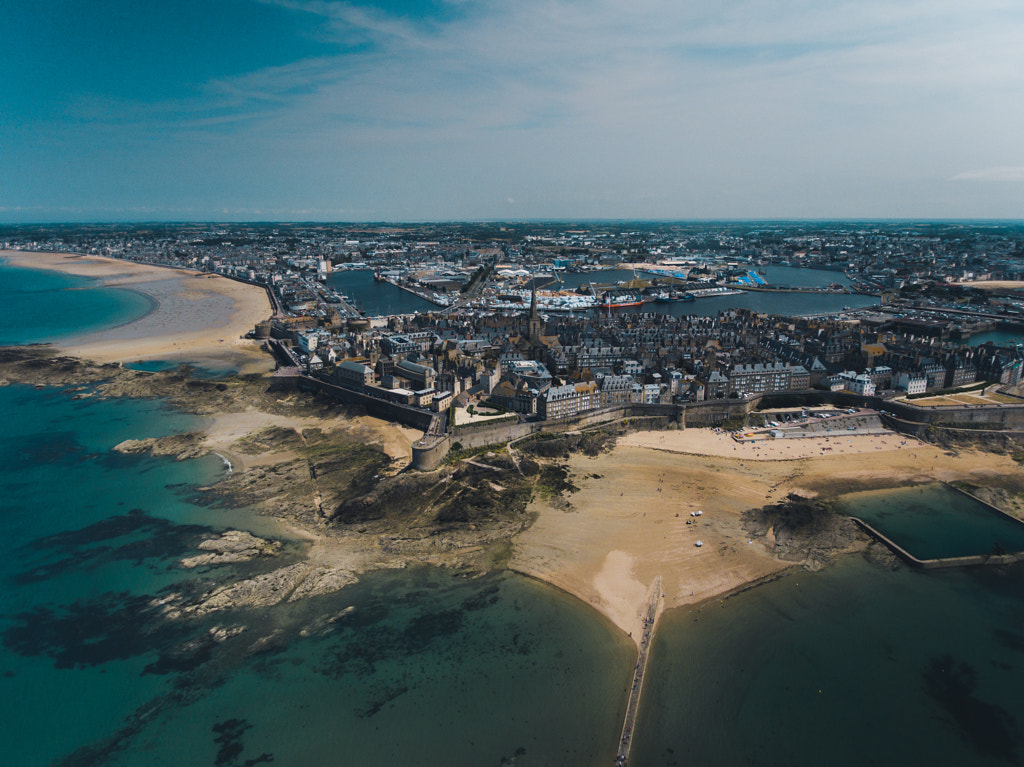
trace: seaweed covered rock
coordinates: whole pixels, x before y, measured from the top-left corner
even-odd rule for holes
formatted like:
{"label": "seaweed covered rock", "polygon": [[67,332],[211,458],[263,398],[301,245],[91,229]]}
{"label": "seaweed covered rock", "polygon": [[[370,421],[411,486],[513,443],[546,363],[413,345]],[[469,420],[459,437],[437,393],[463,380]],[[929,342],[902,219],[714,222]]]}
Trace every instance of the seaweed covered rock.
{"label": "seaweed covered rock", "polygon": [[827,504],[791,493],[784,502],[748,511],[743,514],[743,529],[750,537],[763,539],[774,556],[785,561],[800,562],[808,569],[816,570],[830,563],[836,555],[861,548],[869,541],[850,518],[835,513]]}

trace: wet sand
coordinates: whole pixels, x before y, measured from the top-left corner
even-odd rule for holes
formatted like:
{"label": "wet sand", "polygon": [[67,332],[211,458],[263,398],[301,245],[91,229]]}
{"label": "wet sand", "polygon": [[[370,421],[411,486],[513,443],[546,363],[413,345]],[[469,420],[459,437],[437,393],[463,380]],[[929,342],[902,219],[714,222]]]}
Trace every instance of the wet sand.
{"label": "wet sand", "polygon": [[[899,486],[927,481],[964,479],[982,484],[995,477],[1019,475],[1019,467],[1009,457],[971,450],[954,452],[897,435],[777,441],[772,450],[734,443],[730,437],[706,428],[675,432],[639,432],[622,437],[613,451],[594,458],[574,454],[567,463],[578,492],[566,495],[567,503],[535,500],[529,510],[537,514],[536,522],[516,539],[510,567],[559,587],[588,603],[636,639],[640,634],[647,590],[657,576],[662,576],[666,608],[699,603],[781,572],[793,564],[774,559],[765,544],[744,534],[741,513],[785,499],[789,493],[825,498],[857,490]],[[818,441],[835,448],[822,454]],[[700,509],[701,517],[689,516]]]}
{"label": "wet sand", "polygon": [[265,372],[273,368],[271,358],[259,349],[258,344],[243,337],[256,323],[271,316],[270,302],[263,289],[211,274],[134,263],[96,256],[15,251],[0,251],[0,259],[18,267],[48,270],[96,279],[102,286],[133,290],[150,298],[154,304],[153,310],[137,320],[120,326],[62,341],[57,345],[63,353],[98,362],[130,362],[158,359],[236,368],[242,372]]}

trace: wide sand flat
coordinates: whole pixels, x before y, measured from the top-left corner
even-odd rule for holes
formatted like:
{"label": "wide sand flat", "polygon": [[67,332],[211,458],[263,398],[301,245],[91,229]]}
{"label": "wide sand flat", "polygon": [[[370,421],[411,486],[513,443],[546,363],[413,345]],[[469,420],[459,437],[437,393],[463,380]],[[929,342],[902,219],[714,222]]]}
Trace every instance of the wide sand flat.
{"label": "wide sand flat", "polygon": [[828,455],[846,455],[890,451],[900,449],[916,449],[926,446],[922,441],[899,434],[869,435],[845,434],[841,431],[825,436],[737,442],[727,433],[709,429],[685,429],[676,431],[638,432],[621,438],[618,445],[640,447],[702,455],[765,461],[806,458]]}
{"label": "wide sand flat", "polygon": [[240,368],[243,372],[265,371],[273,367],[269,358],[254,342],[242,337],[258,323],[271,315],[270,301],[263,289],[211,274],[146,265],[95,256],[14,251],[0,251],[0,258],[16,266],[54,271],[97,279],[105,287],[117,287],[136,291],[150,297],[156,304],[153,311],[134,322],[61,342],[58,347],[65,353],[99,362],[131,362],[148,359],[179,359],[190,362],[208,362]]}
{"label": "wide sand flat", "polygon": [[[551,583],[591,604],[625,631],[638,638],[648,586],[661,574],[666,608],[701,602],[778,572],[790,565],[772,558],[764,544],[747,537],[742,528],[741,512],[784,499],[790,493],[827,497],[862,489],[892,487],[918,482],[965,479],[982,483],[995,476],[1019,474],[1019,467],[1009,457],[969,450],[955,453],[896,435],[854,437],[830,440],[837,449],[821,453],[816,439],[801,447],[802,440],[779,440],[788,452],[777,455],[743,444],[735,454],[731,438],[708,429],[690,429],[678,432],[641,432],[622,437],[613,452],[593,458],[574,454],[567,463],[579,491],[565,496],[568,503],[535,501],[530,509],[538,515],[536,522],[516,540],[511,564],[512,568]],[[700,509],[704,515],[691,518],[690,512]]]}

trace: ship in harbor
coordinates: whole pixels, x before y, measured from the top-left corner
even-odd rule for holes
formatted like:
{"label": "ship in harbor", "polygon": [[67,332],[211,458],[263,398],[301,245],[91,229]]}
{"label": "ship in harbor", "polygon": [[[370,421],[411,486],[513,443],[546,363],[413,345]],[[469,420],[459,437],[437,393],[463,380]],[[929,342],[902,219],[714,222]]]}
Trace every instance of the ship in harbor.
{"label": "ship in harbor", "polygon": [[599,306],[606,309],[636,307],[643,305],[643,300],[639,293],[631,291],[607,291],[602,296]]}
{"label": "ship in harbor", "polygon": [[654,294],[654,301],[661,304],[679,302],[687,302],[695,300],[695,296],[688,292],[670,291],[662,291]]}

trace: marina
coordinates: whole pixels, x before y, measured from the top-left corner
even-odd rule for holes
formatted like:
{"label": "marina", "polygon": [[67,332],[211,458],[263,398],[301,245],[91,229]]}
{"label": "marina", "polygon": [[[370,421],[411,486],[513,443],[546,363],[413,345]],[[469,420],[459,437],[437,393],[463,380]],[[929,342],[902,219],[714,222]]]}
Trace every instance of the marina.
{"label": "marina", "polygon": [[[619,282],[628,283],[633,277],[633,271],[620,269],[561,275],[555,290],[552,285],[537,290],[538,311],[549,313],[584,313],[598,309],[620,311],[646,311],[680,316],[690,314],[707,316],[729,308],[748,308],[763,312],[800,315],[837,313],[847,309],[877,305],[878,297],[840,294],[812,290],[756,292],[721,286],[686,289],[656,289],[641,295],[618,288]],[[327,279],[327,286],[354,298],[357,308],[368,315],[435,311],[445,306],[439,299],[411,289],[371,270],[352,269],[332,272]],[[529,307],[530,291],[526,289],[505,289],[479,303],[480,308],[498,311],[524,311]],[[787,279],[796,280],[801,272],[813,273],[817,270],[788,268],[797,275],[787,274]],[[588,286],[588,293],[577,293],[575,287]],[[804,281],[814,282],[821,279],[814,273]],[[594,290],[604,297],[611,293],[611,298],[596,299]],[[831,278],[842,276],[825,272]]]}

